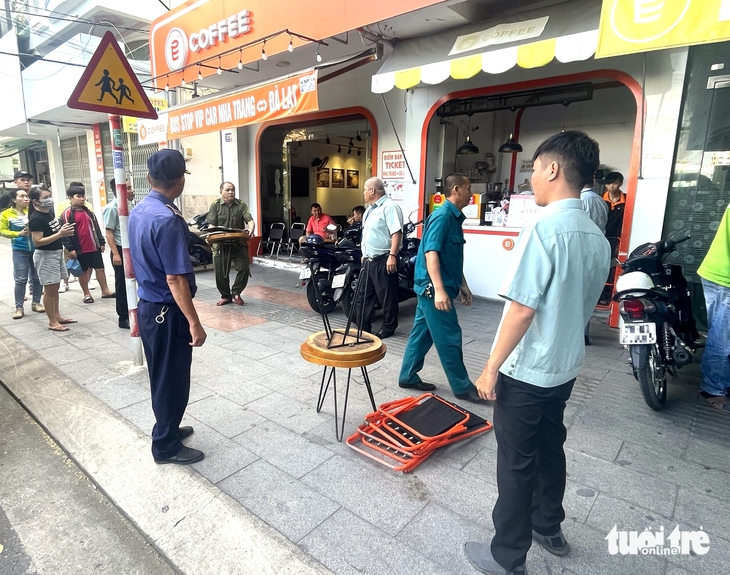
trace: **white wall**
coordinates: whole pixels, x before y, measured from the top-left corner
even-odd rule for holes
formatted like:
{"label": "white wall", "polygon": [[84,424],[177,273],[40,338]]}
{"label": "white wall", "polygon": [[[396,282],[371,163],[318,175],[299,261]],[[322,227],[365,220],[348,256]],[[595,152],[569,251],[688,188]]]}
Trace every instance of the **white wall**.
{"label": "white wall", "polygon": [[11,30],[0,39],[0,67],[2,82],[2,94],[0,98],[2,105],[2,113],[0,113],[0,130],[14,126],[25,121],[26,116],[24,110],[20,67],[18,57],[13,55],[19,53],[15,33]]}
{"label": "white wall", "polygon": [[221,169],[221,136],[219,132],[180,138],[181,151],[184,152],[186,147],[192,151],[192,158],[186,161],[186,167],[191,173],[186,176],[186,186],[181,200],[183,215],[187,220],[197,214],[208,211],[210,204],[220,196],[220,185],[223,180]]}

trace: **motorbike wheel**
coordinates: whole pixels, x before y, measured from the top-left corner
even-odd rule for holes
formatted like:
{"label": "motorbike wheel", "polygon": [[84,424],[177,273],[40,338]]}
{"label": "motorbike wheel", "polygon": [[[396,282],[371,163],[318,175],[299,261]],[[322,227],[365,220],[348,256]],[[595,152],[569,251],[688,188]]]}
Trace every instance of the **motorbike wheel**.
{"label": "motorbike wheel", "polygon": [[206,266],[212,263],[212,257],[206,250],[199,246],[194,246],[190,252],[191,260],[194,266]]}
{"label": "motorbike wheel", "polygon": [[666,374],[663,368],[660,353],[656,345],[651,351],[647,360],[641,368],[637,370],[637,376],[642,394],[648,406],[655,410],[659,410],[663,408],[666,402],[667,388]]}
{"label": "motorbike wheel", "polygon": [[[310,306],[316,313],[322,313],[320,306],[317,300],[313,282],[317,278],[312,278],[307,285],[307,298]],[[324,311],[325,314],[332,312],[336,308],[337,303],[331,295],[323,295],[322,296]]]}
{"label": "motorbike wheel", "polygon": [[[343,309],[347,317],[350,317],[350,312],[353,306],[354,292],[351,286],[347,285],[344,289],[340,300],[342,303]],[[353,320],[357,318],[353,318]]]}

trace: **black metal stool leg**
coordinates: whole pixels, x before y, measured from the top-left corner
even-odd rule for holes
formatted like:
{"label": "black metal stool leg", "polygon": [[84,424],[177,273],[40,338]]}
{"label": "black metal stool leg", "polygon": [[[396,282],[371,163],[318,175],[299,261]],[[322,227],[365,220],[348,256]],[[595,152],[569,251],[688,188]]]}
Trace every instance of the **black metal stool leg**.
{"label": "black metal stool leg", "polygon": [[361,370],[366,387],[371,403],[374,412],[377,410],[373,395],[370,381],[366,366],[361,366]]}
{"label": "black metal stool leg", "polygon": [[330,384],[330,382],[333,378],[335,370],[335,367],[329,368],[332,370],[325,386],[325,379],[328,371],[328,367],[324,367],[322,379],[320,387],[319,395],[316,410],[318,414],[321,410]]}

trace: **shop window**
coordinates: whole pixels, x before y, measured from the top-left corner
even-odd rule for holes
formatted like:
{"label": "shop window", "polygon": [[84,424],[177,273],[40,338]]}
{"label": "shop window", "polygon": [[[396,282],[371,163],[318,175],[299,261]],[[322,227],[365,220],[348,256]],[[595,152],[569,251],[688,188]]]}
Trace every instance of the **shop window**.
{"label": "shop window", "polygon": [[662,237],[683,229],[691,233],[691,239],[679,245],[677,251],[668,258],[669,262],[681,265],[691,288],[695,316],[701,326],[707,321],[700,279],[696,273],[708,250],[730,198],[730,42],[691,47],[689,53],[686,87],[684,92],[674,168],[669,190]]}

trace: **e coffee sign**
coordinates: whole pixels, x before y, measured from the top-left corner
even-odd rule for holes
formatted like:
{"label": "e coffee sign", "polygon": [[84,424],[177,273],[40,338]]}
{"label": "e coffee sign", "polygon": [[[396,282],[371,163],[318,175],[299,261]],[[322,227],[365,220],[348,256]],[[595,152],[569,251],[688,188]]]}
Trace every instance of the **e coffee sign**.
{"label": "e coffee sign", "polygon": [[165,44],[165,58],[168,68],[173,71],[181,70],[187,63],[189,52],[197,53],[226,42],[226,41],[251,32],[252,14],[249,10],[242,10],[232,16],[211,24],[192,33],[188,36],[181,28],[173,28],[168,32]]}

